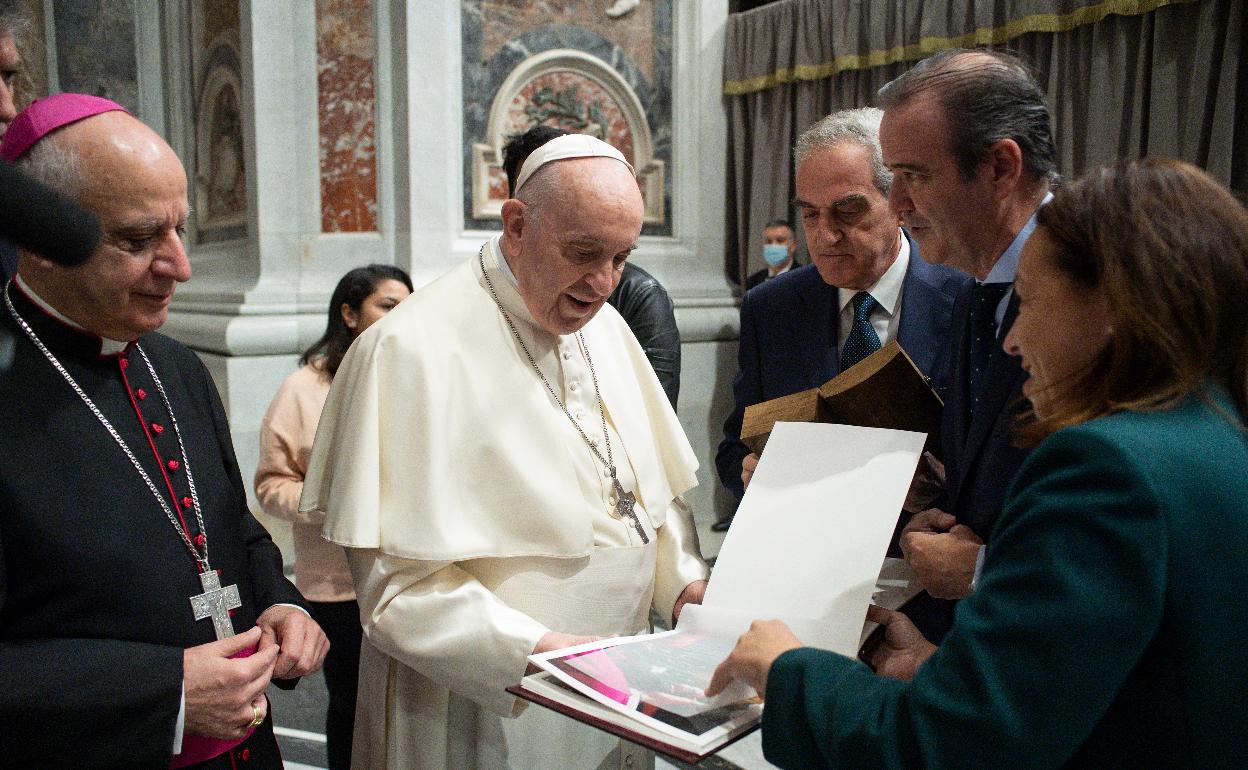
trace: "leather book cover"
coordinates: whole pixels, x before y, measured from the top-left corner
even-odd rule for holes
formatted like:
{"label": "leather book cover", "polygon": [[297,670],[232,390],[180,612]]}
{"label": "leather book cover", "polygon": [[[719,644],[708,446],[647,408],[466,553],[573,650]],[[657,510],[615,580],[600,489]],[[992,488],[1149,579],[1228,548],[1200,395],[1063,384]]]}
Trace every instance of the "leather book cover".
{"label": "leather book cover", "polygon": [[933,451],[939,447],[939,433],[943,403],[931,387],[928,380],[897,342],[893,341],[816,389],[808,390],[749,406],[745,410],[741,433],[742,441],[756,454],[760,454],[775,422],[818,422],[913,431],[928,434],[926,448]]}

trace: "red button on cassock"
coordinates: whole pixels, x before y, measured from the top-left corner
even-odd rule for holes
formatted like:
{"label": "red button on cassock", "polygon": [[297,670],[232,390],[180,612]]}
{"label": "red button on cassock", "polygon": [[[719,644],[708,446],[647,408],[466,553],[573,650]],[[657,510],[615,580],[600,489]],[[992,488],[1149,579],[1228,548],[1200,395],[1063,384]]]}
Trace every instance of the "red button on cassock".
{"label": "red button on cassock", "polygon": [[193,501],[191,497],[187,496],[182,498],[180,502],[184,509],[188,509],[192,507]]}
{"label": "red button on cassock", "polygon": [[147,394],[144,389],[139,389],[136,391],[136,395],[139,400],[145,399]]}
{"label": "red button on cassock", "polygon": [[155,433],[160,434],[164,432],[164,428],[161,424],[152,423],[151,426],[152,429]]}
{"label": "red button on cassock", "polygon": [[194,542],[196,546],[203,547],[205,541],[205,537],[202,533],[195,535]]}
{"label": "red button on cassock", "polygon": [[119,364],[120,368],[124,369],[128,367],[128,360],[124,358],[119,358]]}
{"label": "red button on cassock", "polygon": [[180,463],[176,460],[171,459],[167,462],[167,466],[170,471],[176,471],[180,468]]}

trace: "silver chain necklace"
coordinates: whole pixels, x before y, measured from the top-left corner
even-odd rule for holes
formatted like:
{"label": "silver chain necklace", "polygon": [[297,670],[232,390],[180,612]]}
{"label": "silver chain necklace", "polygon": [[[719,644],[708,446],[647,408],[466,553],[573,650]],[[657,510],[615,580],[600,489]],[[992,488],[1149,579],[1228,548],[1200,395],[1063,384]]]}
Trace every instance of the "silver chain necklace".
{"label": "silver chain necklace", "polygon": [[151,478],[125,441],[103,413],[17,311],[10,297],[11,280],[4,287],[4,298],[7,309],[32,343],[62,376],[123,451],[146,484],[185,546],[200,567],[200,579],[205,593],[190,597],[196,620],[212,617],[218,640],[234,634],[227,610],[242,606],[236,585],[221,587],[217,573],[211,568],[208,556],[208,537],[198,496],[182,435],[169,398],[149,358],[136,341],[135,348],[143,359],[169,415],[180,450],[182,467],[185,471],[199,534],[203,539],[202,552],[196,546]]}
{"label": "silver chain necklace", "polygon": [[618,478],[605,418],[605,410],[590,352],[581,332],[576,332],[576,337],[588,363],[598,405],[607,455],[603,456],[567,408],[541,370],[502,304],[485,268],[483,255],[485,247],[483,243],[478,255],[479,265],[492,298],[508,327],[549,394],[579,434],[594,455],[608,471],[616,494],[615,514],[617,518],[629,520],[639,535],[643,544],[649,544],[649,539],[635,511],[636,498],[633,492],[625,492]]}

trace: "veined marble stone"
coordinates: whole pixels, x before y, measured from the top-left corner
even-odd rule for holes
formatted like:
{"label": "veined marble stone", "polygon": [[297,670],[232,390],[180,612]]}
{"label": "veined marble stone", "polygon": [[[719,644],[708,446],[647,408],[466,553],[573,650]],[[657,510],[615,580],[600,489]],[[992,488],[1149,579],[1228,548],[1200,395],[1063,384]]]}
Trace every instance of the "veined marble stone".
{"label": "veined marble stone", "polygon": [[375,231],[378,227],[377,177],[375,131],[374,45],[375,36],[372,2],[368,0],[317,0],[317,38],[319,129],[319,156],[321,175],[322,232],[350,232]]}

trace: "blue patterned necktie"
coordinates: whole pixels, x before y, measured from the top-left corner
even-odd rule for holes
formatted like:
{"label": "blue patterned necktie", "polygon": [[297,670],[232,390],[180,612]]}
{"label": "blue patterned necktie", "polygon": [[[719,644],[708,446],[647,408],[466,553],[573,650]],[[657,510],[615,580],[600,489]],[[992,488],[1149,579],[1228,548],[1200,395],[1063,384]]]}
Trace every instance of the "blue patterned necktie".
{"label": "blue patterned necktie", "polygon": [[878,304],[868,292],[862,291],[854,295],[851,301],[853,309],[853,321],[840,357],[840,370],[844,371],[881,348],[881,341],[870,320],[870,314]]}
{"label": "blue patterned necktie", "polygon": [[977,283],[973,285],[971,299],[969,360],[970,368],[970,391],[972,407],[978,401],[983,385],[983,379],[992,351],[1000,345],[997,336],[996,311],[1001,301],[1012,285],[1008,282],[994,283]]}

